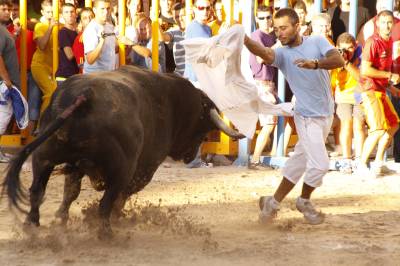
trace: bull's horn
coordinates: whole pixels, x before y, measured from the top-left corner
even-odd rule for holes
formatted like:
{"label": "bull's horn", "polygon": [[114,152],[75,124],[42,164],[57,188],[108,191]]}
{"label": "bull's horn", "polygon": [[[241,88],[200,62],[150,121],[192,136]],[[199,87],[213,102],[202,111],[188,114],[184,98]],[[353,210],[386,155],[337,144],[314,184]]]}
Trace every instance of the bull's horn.
{"label": "bull's horn", "polygon": [[221,130],[227,135],[232,138],[236,139],[240,139],[245,137],[245,136],[236,130],[233,129],[226,124],[225,123],[220,116],[215,108],[211,108],[213,109],[210,109],[210,116],[212,121],[216,126],[217,128]]}

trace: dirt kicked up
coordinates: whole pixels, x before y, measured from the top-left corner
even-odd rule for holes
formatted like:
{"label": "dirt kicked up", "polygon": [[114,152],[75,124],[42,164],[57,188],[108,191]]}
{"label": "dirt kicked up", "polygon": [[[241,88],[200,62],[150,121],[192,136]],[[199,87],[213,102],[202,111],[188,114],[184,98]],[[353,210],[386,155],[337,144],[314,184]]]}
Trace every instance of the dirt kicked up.
{"label": "dirt kicked up", "polygon": [[[97,240],[96,224],[92,219],[95,215],[97,203],[102,194],[94,191],[85,177],[83,184],[83,189],[77,201],[72,205],[70,220],[65,228],[55,223],[54,214],[62,200],[63,175],[53,175],[49,182],[44,203],[41,208],[41,227],[25,233],[21,227],[22,215],[15,216],[9,211],[7,200],[2,198],[0,204],[0,265],[208,265],[391,265],[400,265],[400,176],[394,175],[379,179],[342,175],[336,172],[329,173],[324,180],[324,184],[314,195],[314,202],[327,215],[325,224],[313,226],[305,223],[300,213],[296,211],[294,201],[301,191],[298,185],[283,203],[277,220],[269,226],[263,226],[258,223],[258,196],[271,194],[281,180],[279,170],[261,171],[250,171],[245,168],[229,167],[218,167],[207,169],[185,169],[181,163],[172,163],[170,168],[161,167],[150,184],[136,196],[132,197],[125,207],[125,217],[112,220],[115,237],[108,241]],[[31,171],[22,172],[25,188],[31,183]]]}

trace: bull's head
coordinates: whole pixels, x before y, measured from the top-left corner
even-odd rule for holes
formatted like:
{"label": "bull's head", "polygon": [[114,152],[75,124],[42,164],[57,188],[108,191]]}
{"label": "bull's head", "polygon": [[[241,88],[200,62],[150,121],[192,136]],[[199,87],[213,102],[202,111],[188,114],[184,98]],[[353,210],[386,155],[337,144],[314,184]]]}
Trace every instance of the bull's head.
{"label": "bull's head", "polygon": [[220,130],[230,137],[234,139],[239,139],[245,137],[245,136],[236,130],[228,126],[223,120],[219,114],[217,109],[214,103],[201,91],[201,111],[199,111],[200,116],[196,117],[197,120],[194,126],[194,130],[190,135],[190,141],[185,143],[186,144],[182,146],[178,156],[170,155],[175,159],[183,159],[184,162],[187,163],[191,162],[196,156],[198,150],[201,144],[205,139],[208,132],[216,129]]}

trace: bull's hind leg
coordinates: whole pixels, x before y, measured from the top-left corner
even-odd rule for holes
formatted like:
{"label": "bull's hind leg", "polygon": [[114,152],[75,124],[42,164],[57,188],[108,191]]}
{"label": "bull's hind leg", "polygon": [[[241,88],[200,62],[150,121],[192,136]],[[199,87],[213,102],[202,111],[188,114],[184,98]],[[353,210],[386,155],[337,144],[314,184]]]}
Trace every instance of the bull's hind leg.
{"label": "bull's hind leg", "polygon": [[34,155],[32,160],[33,176],[33,181],[30,190],[30,202],[31,208],[27,216],[25,223],[27,225],[32,225],[40,226],[39,219],[40,219],[39,208],[42,203],[46,188],[50,175],[54,168],[54,165],[50,164],[48,161],[44,161],[39,159]]}
{"label": "bull's hind leg", "polygon": [[81,183],[84,173],[76,167],[68,164],[65,168],[66,174],[65,178],[64,189],[63,200],[60,206],[55,215],[55,216],[61,220],[61,224],[65,224],[69,218],[69,210],[72,203],[79,196],[81,189]]}

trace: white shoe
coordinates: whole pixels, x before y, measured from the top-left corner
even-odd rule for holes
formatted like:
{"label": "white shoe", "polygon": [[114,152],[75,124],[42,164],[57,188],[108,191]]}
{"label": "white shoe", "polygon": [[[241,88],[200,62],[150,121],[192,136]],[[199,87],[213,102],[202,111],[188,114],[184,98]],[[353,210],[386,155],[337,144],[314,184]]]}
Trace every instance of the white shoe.
{"label": "white shoe", "polygon": [[304,216],[307,222],[313,225],[317,225],[323,223],[325,218],[325,214],[320,211],[317,211],[311,203],[311,201],[307,199],[304,199],[300,197],[298,197],[296,201],[296,206],[297,210],[301,212]]}
{"label": "white shoe", "polygon": [[259,215],[259,219],[260,223],[264,224],[268,224],[269,223],[274,219],[276,218],[278,210],[279,210],[279,205],[273,197],[274,196],[270,196],[266,197],[264,196],[259,198],[259,206],[261,211]]}

